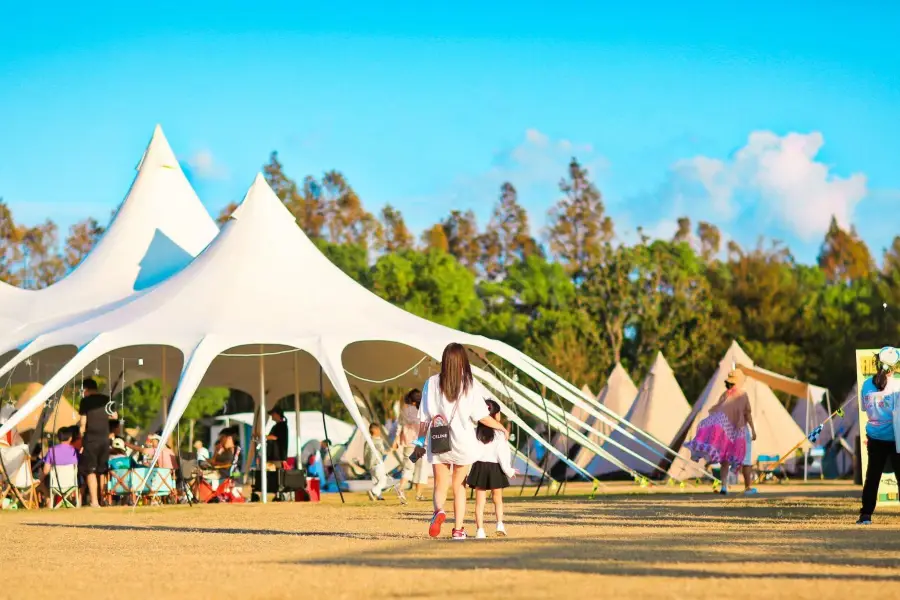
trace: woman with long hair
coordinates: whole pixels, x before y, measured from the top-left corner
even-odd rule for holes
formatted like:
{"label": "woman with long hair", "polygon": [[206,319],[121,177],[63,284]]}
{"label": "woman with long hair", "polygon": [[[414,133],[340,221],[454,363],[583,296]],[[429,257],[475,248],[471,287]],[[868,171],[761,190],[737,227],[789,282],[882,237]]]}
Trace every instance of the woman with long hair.
{"label": "woman with long hair", "polygon": [[[502,435],[494,429],[480,423],[476,426],[476,437],[481,444],[481,452],[478,461],[473,464],[467,479],[468,486],[475,490],[476,505],[475,509],[476,531],[476,539],[486,539],[484,528],[484,511],[489,490],[495,510],[497,535],[503,537],[507,536],[503,520],[503,489],[509,487],[511,478],[516,475],[512,463],[512,458],[506,435]],[[491,417],[497,419],[500,412],[500,406],[494,399],[484,399]]]}
{"label": "woman with long hair", "polygon": [[414,444],[426,450],[428,462],[432,465],[434,477],[433,505],[434,511],[429,530],[430,537],[438,537],[446,517],[443,507],[449,490],[452,486],[455,521],[451,537],[456,540],[463,540],[467,537],[464,527],[466,498],[465,481],[471,466],[480,457],[481,449],[475,434],[476,425],[480,423],[488,427],[505,433],[503,426],[490,415],[484,400],[489,394],[473,378],[465,347],[452,342],[443,351],[440,373],[428,379],[423,387],[422,400],[419,411],[419,437]]}
{"label": "woman with long hair", "polygon": [[861,407],[867,413],[866,434],[866,449],[868,460],[862,495],[862,505],[857,525],[870,525],[877,501],[880,482],[886,461],[891,460],[895,475],[900,473],[900,456],[897,452],[893,413],[897,409],[900,386],[892,374],[892,367],[876,359],[876,374],[864,382],[860,393]]}

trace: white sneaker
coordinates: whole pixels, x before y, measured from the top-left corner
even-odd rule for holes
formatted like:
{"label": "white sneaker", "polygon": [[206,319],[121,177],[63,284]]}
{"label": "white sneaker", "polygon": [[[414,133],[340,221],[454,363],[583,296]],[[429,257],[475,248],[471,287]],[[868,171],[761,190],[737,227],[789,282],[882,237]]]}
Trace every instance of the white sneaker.
{"label": "white sneaker", "polygon": [[500,537],[506,537],[507,533],[505,529],[504,525],[502,522],[497,524],[496,529],[496,535]]}
{"label": "white sneaker", "polygon": [[475,539],[486,539],[486,537],[485,530],[482,528],[478,528],[476,532]]}

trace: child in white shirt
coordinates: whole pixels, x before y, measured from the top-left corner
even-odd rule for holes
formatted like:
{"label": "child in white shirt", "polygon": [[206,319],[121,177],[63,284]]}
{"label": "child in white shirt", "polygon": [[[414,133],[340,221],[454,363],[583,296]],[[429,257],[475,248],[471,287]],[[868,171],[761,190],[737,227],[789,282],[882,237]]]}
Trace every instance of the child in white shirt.
{"label": "child in white shirt", "polygon": [[[510,485],[510,478],[515,476],[509,444],[506,437],[503,433],[479,423],[476,429],[476,436],[480,444],[479,459],[473,464],[467,479],[468,486],[475,490],[476,502],[475,514],[477,530],[475,539],[482,539],[486,537],[484,529],[484,511],[487,499],[487,491],[490,490],[497,520],[496,534],[505,538],[506,532],[503,522],[503,489]],[[500,405],[492,399],[485,399],[490,417],[497,419],[500,412]]]}

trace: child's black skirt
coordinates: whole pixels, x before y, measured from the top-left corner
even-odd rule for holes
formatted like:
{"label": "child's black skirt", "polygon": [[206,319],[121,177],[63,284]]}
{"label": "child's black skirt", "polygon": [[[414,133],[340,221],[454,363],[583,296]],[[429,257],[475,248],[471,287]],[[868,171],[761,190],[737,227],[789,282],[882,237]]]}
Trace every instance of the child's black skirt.
{"label": "child's black skirt", "polygon": [[489,490],[506,488],[510,485],[509,480],[498,463],[479,462],[473,464],[467,478],[467,485],[471,488],[481,490]]}

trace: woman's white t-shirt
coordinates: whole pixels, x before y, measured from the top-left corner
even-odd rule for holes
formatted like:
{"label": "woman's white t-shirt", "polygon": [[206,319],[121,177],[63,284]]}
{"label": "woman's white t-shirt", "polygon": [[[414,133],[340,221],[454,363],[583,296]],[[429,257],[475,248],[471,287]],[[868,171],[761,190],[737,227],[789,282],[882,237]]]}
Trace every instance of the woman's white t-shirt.
{"label": "woman's white t-shirt", "polygon": [[440,414],[445,420],[450,420],[450,452],[436,455],[432,455],[430,436],[426,435],[427,443],[427,460],[432,464],[470,465],[478,460],[481,452],[481,444],[475,436],[476,424],[483,418],[490,416],[485,400],[492,396],[475,380],[467,393],[463,394],[454,402],[449,402],[440,391],[439,375],[435,375],[427,380],[423,388],[422,400],[419,410],[419,421],[429,423]]}

